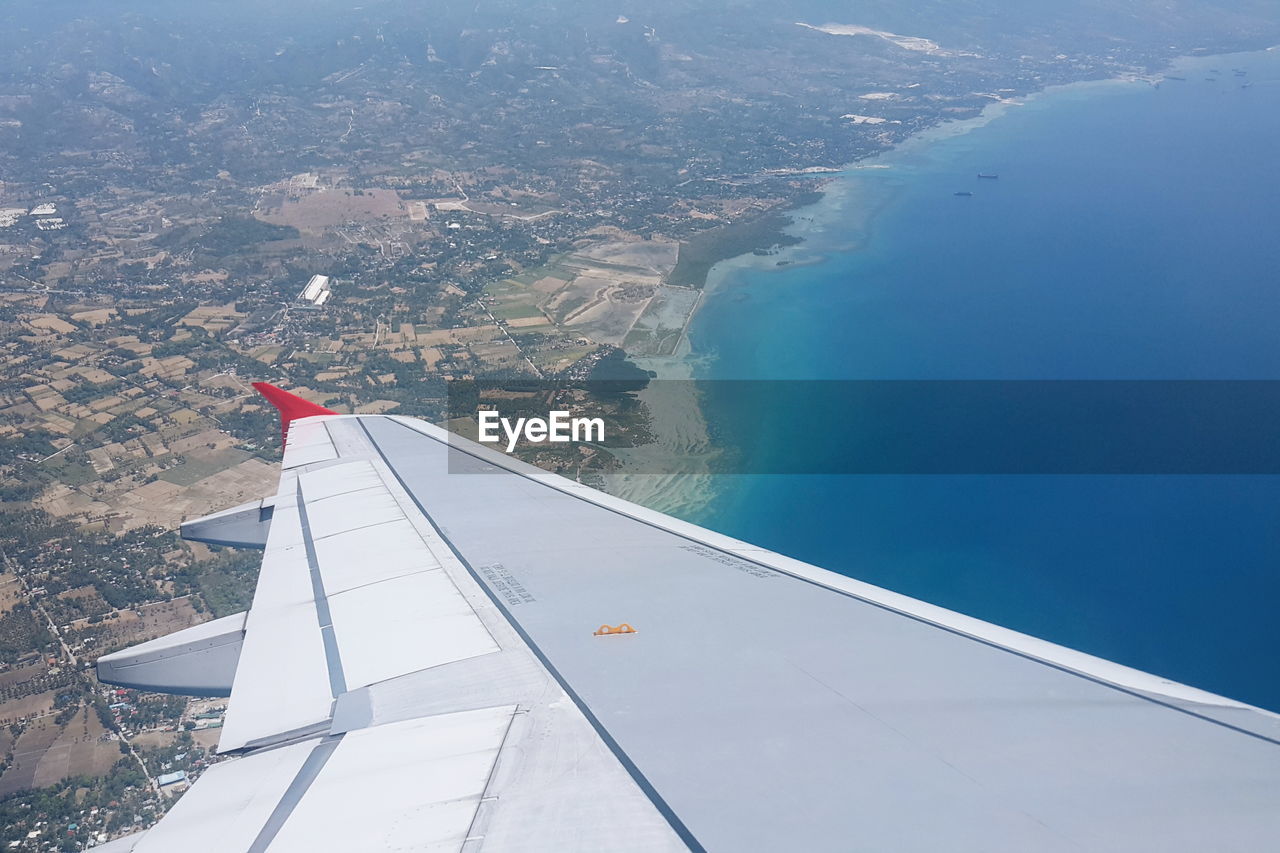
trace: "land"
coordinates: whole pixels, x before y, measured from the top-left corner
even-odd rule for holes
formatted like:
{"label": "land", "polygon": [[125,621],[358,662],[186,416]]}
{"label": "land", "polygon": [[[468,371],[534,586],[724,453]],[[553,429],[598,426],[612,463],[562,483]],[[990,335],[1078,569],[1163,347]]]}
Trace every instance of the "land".
{"label": "land", "polygon": [[[0,15],[0,641],[0,840],[14,850],[74,850],[150,825],[214,757],[220,704],[106,689],[91,677],[97,655],[246,607],[258,571],[255,557],[182,542],[173,531],[185,519],[273,492],[280,449],[274,415],[249,389],[250,380],[271,379],[336,410],[421,415],[467,431],[475,422],[449,406],[449,386],[476,380],[539,380],[553,390],[527,393],[522,405],[590,404],[607,412],[616,444],[520,450],[525,459],[598,485],[621,469],[619,450],[651,439],[650,415],[632,394],[588,398],[578,385],[600,375],[638,376],[629,359],[675,354],[716,261],[791,244],[788,211],[812,198],[830,172],[883,151],[917,132],[1058,83],[1119,76],[1155,78],[1174,55],[1260,48],[1280,41],[1280,22],[1268,2],[1241,2],[1226,10],[1189,2],[1064,3],[1032,12],[982,0],[958,14],[913,15],[889,1],[861,4],[855,21],[813,2],[786,12],[752,0],[734,8],[660,0],[629,19],[590,3],[249,4],[243,1],[179,8],[135,0],[101,8],[79,4],[10,5]],[[313,275],[330,276],[331,292],[322,302],[300,295]],[[181,770],[185,781],[161,786],[159,776]]]}
{"label": "land", "polygon": [[679,261],[669,278],[669,283],[698,288],[704,286],[709,270],[718,262],[752,252],[766,252],[775,248],[800,243],[801,239],[784,231],[791,222],[785,211],[814,201],[820,193],[815,191],[798,195],[785,207],[776,208],[757,216],[713,227],[692,236],[681,244]]}

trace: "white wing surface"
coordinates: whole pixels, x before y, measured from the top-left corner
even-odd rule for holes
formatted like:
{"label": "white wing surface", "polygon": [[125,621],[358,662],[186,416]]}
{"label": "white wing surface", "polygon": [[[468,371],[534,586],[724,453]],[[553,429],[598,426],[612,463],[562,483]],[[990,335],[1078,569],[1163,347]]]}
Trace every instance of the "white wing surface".
{"label": "white wing surface", "polygon": [[[412,418],[305,413],[289,428],[279,491],[263,502],[191,524],[194,534],[224,542],[233,522],[247,545],[266,540],[261,578],[247,620],[231,621],[215,649],[239,648],[219,751],[237,756],[208,771],[157,826],[118,849],[247,851],[886,850],[897,851],[1270,850],[1280,838],[1280,717],[943,610],[712,533],[511,460]],[[153,684],[179,684],[151,644],[145,660],[118,652],[110,672],[147,673]],[[174,637],[175,661],[191,661],[206,639]],[[598,628],[624,623],[635,632],[598,635]]]}

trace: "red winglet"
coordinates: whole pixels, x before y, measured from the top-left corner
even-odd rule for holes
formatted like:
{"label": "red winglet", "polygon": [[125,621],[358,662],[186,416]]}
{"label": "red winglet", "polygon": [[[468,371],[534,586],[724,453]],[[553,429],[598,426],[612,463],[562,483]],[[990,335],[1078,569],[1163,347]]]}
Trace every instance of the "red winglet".
{"label": "red winglet", "polygon": [[318,415],[332,415],[338,413],[264,382],[253,382],[253,387],[270,403],[279,411],[281,422],[282,448],[287,437],[290,423],[297,419]]}

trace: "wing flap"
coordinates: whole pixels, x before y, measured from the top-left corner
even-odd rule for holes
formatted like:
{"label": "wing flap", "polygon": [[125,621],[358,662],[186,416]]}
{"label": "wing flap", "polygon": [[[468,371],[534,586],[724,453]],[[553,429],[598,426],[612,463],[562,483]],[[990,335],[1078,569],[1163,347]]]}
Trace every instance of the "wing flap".
{"label": "wing flap", "polygon": [[135,853],[248,853],[252,851],[304,851],[459,850],[463,845],[516,710],[512,705],[419,718],[274,748],[215,765],[134,848]]}
{"label": "wing flap", "polygon": [[438,569],[442,566],[430,551],[421,547],[421,539],[407,518],[316,539],[314,545],[326,594],[333,595],[355,588],[419,572]]}
{"label": "wing flap", "polygon": [[363,586],[329,597],[329,604],[347,688],[355,689],[419,670],[498,651],[498,646],[443,570],[435,569]]}
{"label": "wing flap", "polygon": [[271,851],[362,850],[458,851],[463,846],[516,708],[507,706],[416,719],[345,734],[317,778],[305,792],[271,844]]}
{"label": "wing flap", "polygon": [[338,455],[323,421],[317,418],[308,417],[293,424],[288,429],[282,466],[285,471],[306,465],[336,459]]}
{"label": "wing flap", "polygon": [[[313,730],[330,720],[334,701],[345,692],[439,665],[498,651],[499,647],[388,488],[377,468],[367,460],[351,460],[315,469],[295,469],[282,480],[253,605],[220,746],[224,753]],[[293,424],[288,440],[302,442],[302,448],[334,447],[324,422],[313,418]]]}
{"label": "wing flap", "polygon": [[225,752],[318,726],[328,721],[333,699],[324,639],[311,602],[272,607],[264,612],[250,611],[246,634],[219,743],[219,751]]}
{"label": "wing flap", "polygon": [[[318,500],[313,499],[310,494],[310,474],[303,474],[301,478],[303,498],[306,506],[307,522],[312,537],[316,539],[340,534],[349,531],[395,521],[405,517],[392,495],[382,486]],[[362,463],[350,463],[358,469],[364,467]],[[334,467],[347,468],[347,464]]]}
{"label": "wing flap", "polygon": [[281,802],[318,742],[309,741],[275,749],[213,766],[202,775],[198,783],[180,799],[164,820],[148,831],[134,849],[134,853],[169,853],[180,850],[190,853],[232,853],[249,850],[258,834]]}

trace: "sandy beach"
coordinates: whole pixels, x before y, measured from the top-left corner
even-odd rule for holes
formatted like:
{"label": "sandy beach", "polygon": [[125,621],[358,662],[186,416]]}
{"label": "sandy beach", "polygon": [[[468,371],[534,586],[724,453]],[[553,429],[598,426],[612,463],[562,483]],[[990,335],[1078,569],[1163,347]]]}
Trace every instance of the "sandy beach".
{"label": "sandy beach", "polygon": [[712,472],[711,465],[716,456],[695,384],[698,360],[690,351],[686,335],[671,357],[635,359],[638,365],[657,374],[657,380],[638,395],[649,409],[655,442],[633,453],[614,451],[622,466],[622,472],[606,476],[604,487],[607,492],[635,503],[689,520],[695,520],[716,496],[715,481],[721,475]]}

